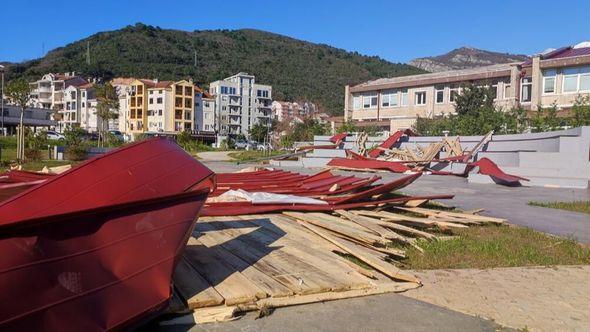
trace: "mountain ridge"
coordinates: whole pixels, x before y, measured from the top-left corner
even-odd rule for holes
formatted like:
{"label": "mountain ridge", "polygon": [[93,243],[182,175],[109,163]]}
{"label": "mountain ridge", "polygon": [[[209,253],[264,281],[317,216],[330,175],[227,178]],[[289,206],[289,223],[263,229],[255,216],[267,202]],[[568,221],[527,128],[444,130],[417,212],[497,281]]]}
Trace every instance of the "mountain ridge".
{"label": "mountain ridge", "polygon": [[442,55],[418,58],[411,60],[408,64],[430,72],[438,72],[452,70],[474,68],[489,65],[523,61],[527,59],[527,55],[504,53],[489,51],[467,46],[462,46]]}
{"label": "mountain ridge", "polygon": [[[31,80],[39,79],[46,72],[76,72],[86,77],[139,77],[172,80],[192,78],[198,85],[205,86],[212,82],[243,71],[255,75],[257,83],[273,85],[274,99],[287,101],[308,100],[317,104],[320,108],[334,115],[343,114],[344,86],[382,77],[390,77],[422,73],[426,71],[404,64],[390,62],[375,56],[367,56],[326,45],[313,43],[269,32],[252,29],[228,30],[200,30],[188,31],[168,29],[138,23],[117,30],[100,32],[49,51],[45,57],[7,66],[7,79],[21,76]],[[90,49],[90,64],[86,63],[87,45]]]}

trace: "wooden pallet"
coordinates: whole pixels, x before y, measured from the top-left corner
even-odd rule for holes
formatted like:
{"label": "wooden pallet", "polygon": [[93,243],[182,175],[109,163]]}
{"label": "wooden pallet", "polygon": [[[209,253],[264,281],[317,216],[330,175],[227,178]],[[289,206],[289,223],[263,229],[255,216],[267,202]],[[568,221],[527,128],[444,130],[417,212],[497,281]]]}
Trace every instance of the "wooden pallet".
{"label": "wooden pallet", "polygon": [[[501,219],[465,213],[444,212],[416,207],[397,207],[386,211],[374,209],[366,210],[337,211],[333,214],[288,212],[275,214],[229,217],[208,217],[200,218],[193,235],[189,240],[185,253],[174,272],[175,294],[172,312],[194,311],[193,317],[196,322],[228,320],[240,311],[260,310],[266,308],[402,291],[420,286],[419,280],[412,275],[396,267],[391,261],[404,256],[403,250],[387,247],[391,241],[414,245],[417,238],[436,241],[439,236],[428,233],[429,228],[461,228],[484,223],[503,223]],[[352,256],[363,262],[363,266],[353,263],[344,256]]]}

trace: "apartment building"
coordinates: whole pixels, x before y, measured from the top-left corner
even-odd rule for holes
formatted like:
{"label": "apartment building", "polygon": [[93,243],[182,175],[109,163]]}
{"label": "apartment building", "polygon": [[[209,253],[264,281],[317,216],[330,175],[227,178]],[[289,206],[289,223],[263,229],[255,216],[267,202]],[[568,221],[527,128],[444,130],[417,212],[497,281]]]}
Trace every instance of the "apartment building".
{"label": "apartment building", "polygon": [[259,123],[264,124],[270,124],[272,117],[271,111],[272,95],[272,87],[268,85],[255,84],[255,76],[241,72],[227,78],[210,83],[209,93],[215,97],[215,111],[217,126],[217,131],[220,136],[233,136],[241,134],[247,136],[251,127],[255,124]]}
{"label": "apartment building", "polygon": [[192,82],[183,80],[177,82],[142,79],[134,79],[127,85],[122,83],[118,85],[120,108],[120,113],[125,121],[120,121],[120,131],[130,134],[138,134],[146,132],[169,132],[192,131],[194,127],[195,87]]}
{"label": "apartment building", "polygon": [[[81,128],[89,132],[97,132],[99,127],[99,119],[96,113],[97,109],[96,110],[97,102],[95,84],[93,83],[89,83],[78,87],[80,98],[79,107],[80,111],[79,116],[79,123]],[[110,130],[114,130],[114,126],[115,120],[112,125],[110,122],[108,128]]]}
{"label": "apartment building", "polygon": [[60,111],[64,111],[65,104],[64,97],[65,89],[71,86],[79,86],[87,83],[87,81],[80,76],[76,76],[75,72],[63,73],[50,73],[46,74],[39,80],[29,83],[31,88],[31,106],[36,107]]}
{"label": "apartment building", "polygon": [[215,132],[215,97],[210,94],[206,91],[204,91],[197,87],[195,87],[195,130],[198,132],[202,131],[209,132]]}
{"label": "apartment building", "polygon": [[314,103],[308,102],[294,102],[276,101],[271,102],[271,111],[274,119],[280,122],[291,119],[295,117],[303,118],[308,116],[317,112],[317,108]]}
{"label": "apartment building", "polygon": [[127,118],[129,116],[130,110],[131,84],[135,79],[133,78],[118,77],[111,80],[110,83],[114,88],[119,98],[118,103],[119,105],[118,116],[117,120],[114,120],[112,130],[118,130],[122,132],[127,133],[128,125],[129,124]]}
{"label": "apartment building", "polygon": [[586,42],[575,45],[547,51],[533,56],[523,63],[515,63],[487,66],[469,69],[373,80],[353,86],[345,86],[345,119],[365,125],[369,123],[394,130],[412,127],[418,117],[432,118],[454,112],[454,97],[461,92],[461,86],[467,83],[494,87],[496,106],[506,110],[516,107],[522,107],[529,110],[535,110],[539,107],[549,107],[554,104],[560,109],[569,109],[578,95],[586,95],[590,93],[590,43]]}

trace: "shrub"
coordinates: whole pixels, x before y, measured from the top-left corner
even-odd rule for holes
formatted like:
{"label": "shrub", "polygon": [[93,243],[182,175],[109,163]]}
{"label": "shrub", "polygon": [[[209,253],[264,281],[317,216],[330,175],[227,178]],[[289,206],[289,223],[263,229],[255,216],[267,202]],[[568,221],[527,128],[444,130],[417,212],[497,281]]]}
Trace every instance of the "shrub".
{"label": "shrub", "polygon": [[83,140],[83,136],[84,132],[81,128],[77,127],[70,128],[66,128],[64,132],[66,147],[66,158],[73,161],[77,161],[84,160],[86,157],[88,148],[85,141]]}
{"label": "shrub", "polygon": [[47,134],[44,130],[38,133],[35,133],[31,130],[27,128],[26,133],[26,140],[25,157],[27,161],[37,161],[42,159],[43,155],[42,151],[47,145]]}

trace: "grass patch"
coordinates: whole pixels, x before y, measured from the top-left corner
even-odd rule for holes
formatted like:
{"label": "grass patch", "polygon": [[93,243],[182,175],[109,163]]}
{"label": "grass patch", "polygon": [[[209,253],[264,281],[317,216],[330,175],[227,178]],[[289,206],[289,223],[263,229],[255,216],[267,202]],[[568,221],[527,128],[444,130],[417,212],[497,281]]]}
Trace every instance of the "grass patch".
{"label": "grass patch", "polygon": [[530,201],[527,205],[549,208],[558,209],[590,214],[590,201],[585,201],[563,202],[546,202]]}
{"label": "grass patch", "polygon": [[[41,160],[37,161],[27,162],[22,165],[23,170],[38,171],[42,170],[44,166],[51,167],[66,165],[70,164],[73,165],[77,163],[72,161],[66,160]],[[4,172],[10,170],[10,163],[16,160],[16,148],[3,148],[0,163],[0,172]],[[42,154],[46,157],[48,153],[47,150],[42,150]]]}
{"label": "grass patch", "polygon": [[286,153],[283,151],[270,151],[270,153],[267,151],[249,150],[251,151],[241,151],[231,152],[227,154],[233,158],[237,161],[242,162],[252,161],[260,158],[280,155]]}
{"label": "grass patch", "polygon": [[420,240],[416,243],[424,250],[424,254],[411,247],[405,247],[407,258],[400,262],[400,266],[409,269],[439,269],[507,267],[528,266],[567,265],[590,264],[590,247],[578,243],[572,239],[554,237],[531,229],[511,226],[479,226],[453,231],[455,238],[442,241],[432,241]]}

